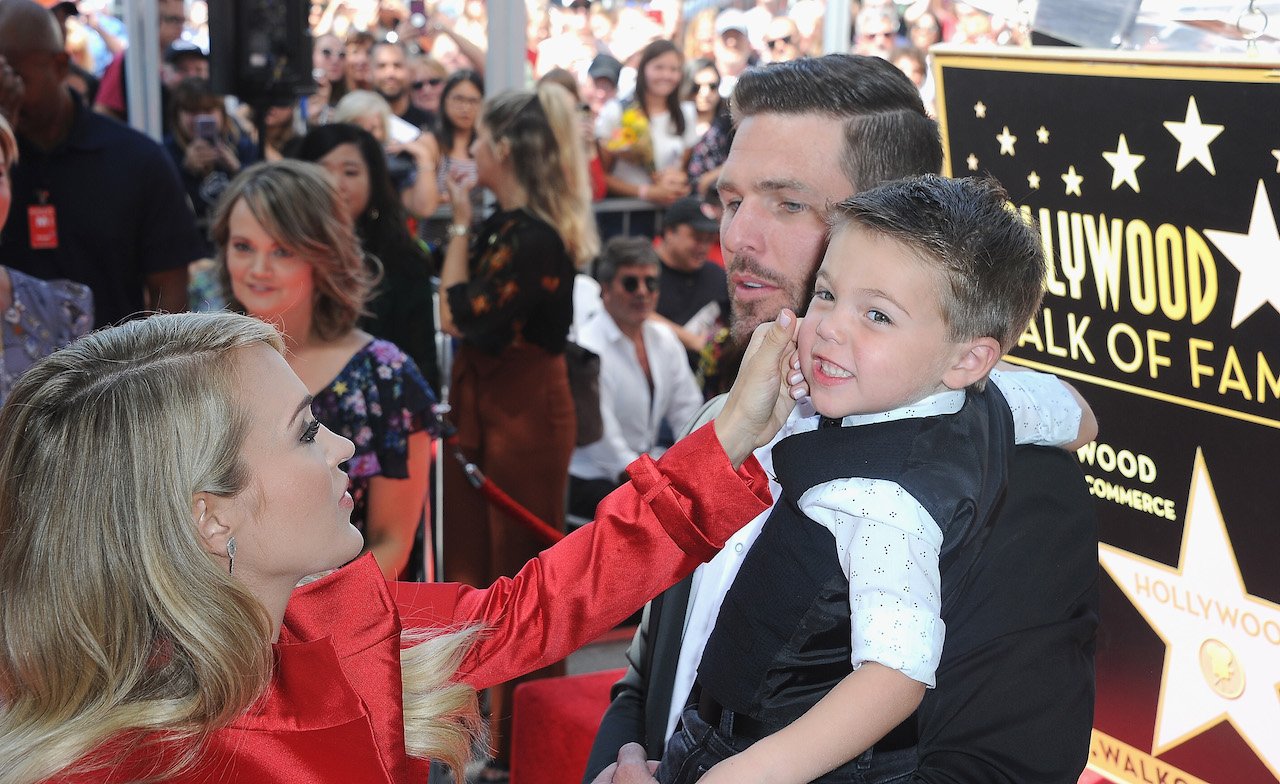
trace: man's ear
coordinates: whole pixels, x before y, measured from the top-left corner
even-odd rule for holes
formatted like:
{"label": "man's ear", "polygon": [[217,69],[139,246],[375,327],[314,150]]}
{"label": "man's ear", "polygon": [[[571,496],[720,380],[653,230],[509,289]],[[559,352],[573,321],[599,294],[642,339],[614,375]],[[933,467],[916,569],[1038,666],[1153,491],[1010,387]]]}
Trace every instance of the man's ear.
{"label": "man's ear", "polygon": [[192,519],[201,548],[212,556],[227,557],[227,542],[233,534],[232,528],[219,515],[225,511],[226,500],[205,492],[201,492],[194,495],[191,509]]}
{"label": "man's ear", "polygon": [[952,390],[964,389],[985,378],[994,367],[1002,355],[999,343],[993,337],[982,337],[958,344],[952,363],[943,376],[943,383]]}
{"label": "man's ear", "polygon": [[59,81],[65,80],[70,70],[70,57],[68,53],[64,51],[55,53],[53,57],[53,66],[55,75],[59,78]]}

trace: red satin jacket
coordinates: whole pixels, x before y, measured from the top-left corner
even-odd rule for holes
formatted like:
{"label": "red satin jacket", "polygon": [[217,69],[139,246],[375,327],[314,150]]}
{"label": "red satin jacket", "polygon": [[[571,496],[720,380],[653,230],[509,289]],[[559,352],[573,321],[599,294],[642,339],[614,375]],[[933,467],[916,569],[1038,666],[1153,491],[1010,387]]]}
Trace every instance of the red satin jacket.
{"label": "red satin jacket", "polygon": [[[505,578],[484,589],[446,583],[385,582],[371,554],[293,592],[277,644],[272,682],[262,700],[234,723],[210,734],[193,765],[171,783],[259,782],[276,784],[361,783],[418,784],[426,781],[428,762],[408,757],[405,752],[399,655],[402,629],[460,628],[478,624],[486,629],[465,658],[457,678],[479,690],[555,662],[608,630],[715,553],[733,532],[767,508],[771,500],[766,479],[754,457],[735,473],[709,425],[674,446],[656,463],[644,455],[628,468],[632,481],[600,504],[595,524],[584,527],[529,562],[514,578]],[[172,755],[171,745],[115,742],[85,758],[88,767],[53,778],[58,783],[127,782],[149,777]]]}

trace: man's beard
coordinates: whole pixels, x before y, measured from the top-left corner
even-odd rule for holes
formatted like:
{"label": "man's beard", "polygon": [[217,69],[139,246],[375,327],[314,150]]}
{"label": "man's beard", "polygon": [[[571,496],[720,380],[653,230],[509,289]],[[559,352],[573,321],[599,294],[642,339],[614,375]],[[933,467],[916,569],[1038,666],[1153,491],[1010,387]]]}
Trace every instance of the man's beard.
{"label": "man's beard", "polygon": [[728,274],[744,273],[760,279],[777,288],[777,294],[768,298],[741,302],[730,295],[730,324],[731,342],[736,346],[745,347],[756,327],[761,324],[776,318],[781,308],[789,308],[802,317],[809,301],[809,293],[813,290],[818,264],[814,263],[811,272],[800,284],[786,279],[766,269],[753,258],[736,254],[727,265]]}

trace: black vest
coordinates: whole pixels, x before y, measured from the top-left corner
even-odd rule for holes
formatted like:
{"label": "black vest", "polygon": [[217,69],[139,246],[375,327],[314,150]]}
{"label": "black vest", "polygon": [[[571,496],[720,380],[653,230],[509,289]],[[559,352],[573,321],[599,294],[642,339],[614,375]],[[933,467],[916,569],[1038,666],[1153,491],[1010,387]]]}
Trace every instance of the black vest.
{"label": "black vest", "polygon": [[943,620],[985,541],[994,507],[1002,497],[1013,440],[1013,421],[1006,402],[992,384],[985,393],[968,392],[963,406],[957,414],[899,420],[846,428],[824,428],[786,438],[773,448],[774,466],[783,492],[727,593],[701,661],[697,679],[701,688],[723,707],[751,717],[773,732],[796,720],[851,671],[849,584],[838,562],[834,538],[828,529],[804,516],[795,504],[810,487],[841,478],[860,477],[895,481],[911,494],[943,529],[940,559]]}

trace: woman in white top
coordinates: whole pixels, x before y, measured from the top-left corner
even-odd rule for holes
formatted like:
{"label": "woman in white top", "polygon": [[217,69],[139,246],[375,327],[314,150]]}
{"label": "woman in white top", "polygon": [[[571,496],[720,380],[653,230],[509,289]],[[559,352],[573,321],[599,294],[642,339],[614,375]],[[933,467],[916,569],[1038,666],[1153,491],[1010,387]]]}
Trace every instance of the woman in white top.
{"label": "woman in white top", "polygon": [[[685,170],[689,151],[698,138],[696,130],[696,112],[692,103],[679,101],[683,76],[683,57],[675,45],[666,39],[651,42],[642,51],[637,69],[635,96],[615,122],[609,124],[602,139],[606,153],[605,164],[610,195],[641,198],[664,206],[689,193],[689,186]],[[645,127],[637,132],[639,123]]]}

